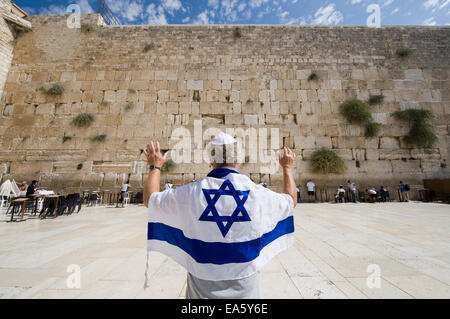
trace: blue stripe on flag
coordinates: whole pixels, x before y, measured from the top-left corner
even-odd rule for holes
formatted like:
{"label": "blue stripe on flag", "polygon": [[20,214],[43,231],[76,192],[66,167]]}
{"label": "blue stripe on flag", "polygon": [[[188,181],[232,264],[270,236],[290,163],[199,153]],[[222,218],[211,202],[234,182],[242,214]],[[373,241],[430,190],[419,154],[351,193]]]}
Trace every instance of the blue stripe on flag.
{"label": "blue stripe on flag", "polygon": [[167,225],[162,223],[148,223],[148,240],[158,240],[165,241],[170,244],[178,247],[188,254],[199,263],[223,264],[232,263],[242,263],[251,261],[259,256],[261,250],[267,245],[281,236],[294,232],[293,215],[279,222],[273,230],[263,235],[259,238],[253,240],[242,242],[225,243],[219,242],[207,242],[196,239],[192,239],[185,236],[182,230]]}

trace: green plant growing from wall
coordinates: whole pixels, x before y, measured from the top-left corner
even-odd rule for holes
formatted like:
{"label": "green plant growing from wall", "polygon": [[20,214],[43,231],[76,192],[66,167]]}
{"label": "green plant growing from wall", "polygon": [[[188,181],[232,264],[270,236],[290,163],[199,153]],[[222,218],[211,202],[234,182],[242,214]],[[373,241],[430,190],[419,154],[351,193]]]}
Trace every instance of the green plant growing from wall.
{"label": "green plant growing from wall", "polygon": [[81,170],[83,168],[83,164],[81,163],[77,165],[77,170]]}
{"label": "green plant growing from wall", "polygon": [[62,141],[63,145],[66,141],[68,141],[72,140],[72,137],[68,136],[64,136],[62,137]]}
{"label": "green plant growing from wall", "polygon": [[308,80],[309,81],[318,81],[319,79],[319,75],[318,77],[317,73],[313,72],[309,75]]}
{"label": "green plant growing from wall", "polygon": [[125,111],[127,112],[132,110],[134,106],[134,103],[132,102],[128,102],[125,106]]}
{"label": "green plant growing from wall", "polygon": [[380,123],[374,122],[370,122],[366,124],[365,137],[370,138],[378,136],[382,126]]}
{"label": "green plant growing from wall", "polygon": [[104,107],[111,105],[110,104],[110,102],[106,101],[102,101],[100,105]]}
{"label": "green plant growing from wall", "polygon": [[103,134],[95,136],[90,139],[91,142],[97,142],[102,143],[106,141],[107,136],[106,134]]}
{"label": "green plant growing from wall", "polygon": [[357,99],[354,99],[343,102],[340,106],[340,111],[349,124],[358,124],[366,128],[365,133],[365,137],[371,138],[377,136],[381,128],[381,124],[374,122],[371,114],[368,108],[368,105],[362,101]]}
{"label": "green plant growing from wall", "polygon": [[72,125],[73,125],[80,128],[84,127],[88,127],[94,122],[94,118],[92,114],[87,113],[83,113],[78,115],[72,120]]}
{"label": "green plant growing from wall", "polygon": [[374,105],[383,103],[384,99],[385,98],[383,94],[379,94],[381,95],[371,95],[369,99],[369,103],[370,105]]}
{"label": "green plant growing from wall", "polygon": [[81,25],[81,32],[85,33],[89,33],[93,31],[94,31],[94,27],[93,26],[89,24],[84,23],[82,24]]}
{"label": "green plant growing from wall", "polygon": [[148,43],[144,46],[143,51],[145,53],[146,53],[153,49],[154,48],[154,44],[152,43]]}
{"label": "green plant growing from wall", "polygon": [[343,102],[340,106],[340,111],[349,124],[357,124],[364,125],[372,121],[372,117],[370,112],[369,112],[367,104],[362,101],[357,99],[349,100]]}
{"label": "green plant growing from wall", "polygon": [[128,92],[132,94],[135,94],[136,92],[136,90],[132,89],[128,89]]}
{"label": "green plant growing from wall", "polygon": [[167,172],[171,171],[175,168],[176,164],[173,160],[169,159],[162,165],[161,170],[163,172]]}
{"label": "green plant growing from wall", "polygon": [[404,58],[408,57],[412,55],[412,50],[408,48],[401,48],[396,51],[396,55],[399,57]]}
{"label": "green plant growing from wall", "polygon": [[330,150],[323,149],[315,151],[312,155],[311,162],[313,172],[320,174],[342,174],[347,168],[344,161],[334,152]]}
{"label": "green plant growing from wall", "polygon": [[62,95],[64,92],[64,87],[59,83],[55,83],[48,89],[42,87],[38,90],[40,91],[44,94],[48,95],[57,96]]}
{"label": "green plant growing from wall", "polygon": [[233,35],[234,39],[237,39],[242,37],[242,32],[240,28],[238,27],[236,27],[233,32]]}
{"label": "green plant growing from wall", "polygon": [[431,126],[428,122],[433,118],[433,114],[430,110],[418,109],[406,109],[406,110],[394,112],[390,114],[395,118],[399,120],[408,122],[410,125],[410,130],[407,136],[404,137],[405,143],[418,148],[431,148],[437,144],[438,140],[437,136],[433,132]]}

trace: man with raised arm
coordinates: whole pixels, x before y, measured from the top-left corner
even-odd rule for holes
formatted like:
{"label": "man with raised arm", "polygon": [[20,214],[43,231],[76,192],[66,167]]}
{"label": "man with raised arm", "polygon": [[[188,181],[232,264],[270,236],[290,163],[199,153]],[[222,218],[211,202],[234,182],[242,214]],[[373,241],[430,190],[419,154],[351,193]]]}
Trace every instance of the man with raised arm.
{"label": "man with raised arm", "polygon": [[283,172],[284,180],[284,194],[279,194],[253,182],[246,176],[237,172],[237,163],[233,151],[236,140],[230,135],[221,132],[212,140],[213,150],[212,170],[204,179],[174,189],[170,189],[160,192],[160,169],[167,158],[167,153],[162,156],[159,143],[150,142],[145,151],[149,167],[149,174],[144,191],[144,202],[149,211],[148,224],[148,250],[158,251],[172,258],[188,271],[186,298],[259,298],[259,270],[273,257],[294,243],[294,226],[293,211],[297,203],[296,188],[293,173],[295,155],[288,147],[278,154],[278,160]]}

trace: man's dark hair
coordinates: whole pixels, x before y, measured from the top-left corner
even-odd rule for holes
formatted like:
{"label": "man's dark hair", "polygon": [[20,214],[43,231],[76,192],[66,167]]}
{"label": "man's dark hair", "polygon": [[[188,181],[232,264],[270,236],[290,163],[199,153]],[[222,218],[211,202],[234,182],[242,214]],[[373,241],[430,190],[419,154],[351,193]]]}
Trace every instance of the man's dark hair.
{"label": "man's dark hair", "polygon": [[35,184],[39,182],[37,180],[33,180],[32,183],[33,184]]}

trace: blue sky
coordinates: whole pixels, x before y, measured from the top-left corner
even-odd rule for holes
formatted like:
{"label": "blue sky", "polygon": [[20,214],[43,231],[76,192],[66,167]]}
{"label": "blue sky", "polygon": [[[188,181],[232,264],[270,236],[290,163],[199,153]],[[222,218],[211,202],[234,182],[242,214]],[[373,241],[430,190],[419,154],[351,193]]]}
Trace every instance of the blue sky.
{"label": "blue sky", "polygon": [[[296,24],[319,25],[366,25],[367,18],[373,11],[367,12],[368,5],[377,4],[380,9],[381,25],[450,25],[450,0],[302,0],[105,0],[122,24]],[[96,12],[98,5],[98,0],[14,0],[14,2],[30,14],[65,14],[68,4],[78,3],[83,13]]]}

